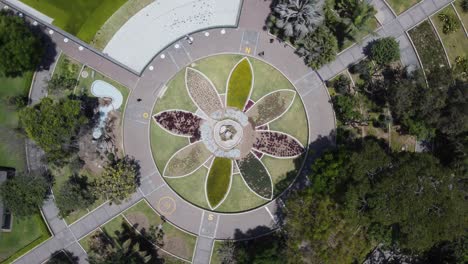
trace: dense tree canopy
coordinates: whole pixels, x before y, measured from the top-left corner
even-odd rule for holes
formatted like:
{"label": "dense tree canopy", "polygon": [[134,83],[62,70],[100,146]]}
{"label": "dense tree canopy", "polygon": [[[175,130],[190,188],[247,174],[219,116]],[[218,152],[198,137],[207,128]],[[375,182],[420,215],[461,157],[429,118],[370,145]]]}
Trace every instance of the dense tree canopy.
{"label": "dense tree canopy", "polygon": [[276,27],[282,30],[282,34],[287,37],[293,37],[298,40],[303,38],[308,34],[314,32],[317,27],[324,21],[324,6],[325,0],[280,0],[277,5],[273,8],[272,19]]}
{"label": "dense tree canopy", "polygon": [[18,217],[26,217],[36,213],[42,205],[47,193],[48,187],[47,182],[44,177],[40,176],[24,175],[20,174],[4,182],[0,187],[0,196],[6,208],[10,210]]}
{"label": "dense tree canopy", "polygon": [[94,189],[96,196],[102,197],[116,203],[119,203],[129,197],[133,193],[135,192],[139,182],[139,167],[136,161],[126,156],[123,158],[114,160],[104,168],[103,174],[94,181]]}
{"label": "dense tree canopy", "polygon": [[392,37],[388,37],[384,38],[381,38],[370,44],[369,51],[369,55],[370,59],[380,65],[386,65],[400,59],[400,51],[398,42]]}
{"label": "dense tree canopy", "polygon": [[60,186],[59,192],[55,194],[56,204],[58,208],[61,217],[66,217],[71,213],[76,210],[83,209],[87,208],[94,203],[95,197],[89,185],[85,176],[80,177],[75,175],[69,178],[67,182]]}
{"label": "dense tree canopy", "polygon": [[303,39],[298,42],[299,48],[297,51],[298,54],[304,57],[305,63],[314,69],[319,69],[323,65],[335,59],[338,50],[338,46],[337,41],[334,35],[325,27],[321,26],[314,32],[309,34]]}
{"label": "dense tree canopy", "polygon": [[66,99],[56,102],[49,98],[43,98],[40,103],[33,106],[25,108],[20,111],[20,120],[21,124],[29,138],[33,139],[47,154],[49,159],[53,161],[64,159],[69,153],[80,127],[88,122],[82,110],[82,103],[80,100]]}
{"label": "dense tree canopy", "polygon": [[30,29],[23,19],[6,12],[0,10],[0,74],[9,76],[13,75],[21,75],[23,72],[35,70],[39,63],[44,52],[44,49],[40,40]]}
{"label": "dense tree canopy", "polygon": [[288,198],[285,225],[288,263],[300,263],[310,261],[314,263],[350,263],[354,261],[360,262],[371,249],[381,243],[387,246],[396,246],[409,252],[423,252],[445,241],[456,241],[462,237],[468,225],[468,209],[465,205],[461,176],[454,173],[430,154],[410,153],[389,153],[384,145],[373,139],[363,139],[347,145],[325,154],[314,162],[310,176],[311,186],[302,191],[297,192]]}

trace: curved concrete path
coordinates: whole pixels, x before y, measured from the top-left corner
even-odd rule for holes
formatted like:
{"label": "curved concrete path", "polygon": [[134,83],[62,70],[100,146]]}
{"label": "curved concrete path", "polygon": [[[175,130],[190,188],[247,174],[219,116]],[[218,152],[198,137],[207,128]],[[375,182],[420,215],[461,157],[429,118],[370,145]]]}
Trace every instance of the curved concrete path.
{"label": "curved concrete path", "polygon": [[[181,198],[167,185],[154,164],[149,142],[152,107],[159,96],[165,84],[181,69],[195,60],[208,56],[221,53],[239,53],[249,55],[265,61],[277,67],[296,87],[303,100],[309,123],[309,143],[315,143],[319,138],[331,136],[335,128],[334,116],[327,92],[317,74],[309,68],[293,53],[293,49],[276,41],[270,45],[270,37],[265,33],[243,28],[236,29],[226,29],[223,35],[220,29],[208,30],[209,37],[205,37],[205,32],[193,34],[194,42],[190,45],[184,41],[180,41],[163,51],[165,58],[157,57],[150,63],[154,70],[145,70],[143,74],[128,100],[124,122],[124,147],[127,154],[133,156],[140,162],[142,175],[141,190],[148,201],[170,221],[180,227],[192,233],[219,239],[235,238],[238,232],[246,233],[258,226],[263,226],[270,229],[276,228],[274,216],[276,211],[275,201],[252,211],[241,213],[222,214],[208,211],[192,205]],[[168,196],[174,201],[175,211],[168,214],[158,208],[161,199],[167,199]],[[256,56],[261,51],[266,54],[262,57]],[[137,102],[137,98],[141,98],[142,102]]]}
{"label": "curved concrete path", "polygon": [[[165,195],[173,197],[177,207],[175,212],[171,214],[158,210],[177,225],[199,236],[194,256],[193,263],[208,263],[213,243],[213,237],[235,237],[242,238],[266,232],[275,227],[275,209],[283,204],[279,198],[268,205],[246,213],[233,215],[213,213],[195,207],[180,199],[164,182],[157,172],[149,150],[149,120],[142,114],[151,112],[152,105],[161,88],[172,75],[189,62],[207,55],[223,52],[236,52],[254,56],[263,50],[266,54],[261,58],[278,67],[295,85],[307,108],[311,131],[309,135],[309,141],[321,143],[319,136],[329,137],[329,133],[334,127],[331,108],[322,81],[331,78],[345,69],[349,64],[364,58],[361,47],[373,39],[383,36],[393,36],[399,40],[403,55],[415,56],[405,32],[451,2],[450,0],[424,0],[397,17],[390,10],[383,0],[371,0],[378,10],[377,17],[383,26],[376,31],[377,35],[368,37],[360,44],[356,44],[338,55],[336,60],[315,72],[305,67],[289,46],[276,42],[269,44],[270,37],[262,31],[264,20],[269,11],[269,2],[245,0],[238,29],[228,30],[223,36],[219,29],[210,30],[210,36],[206,37],[202,32],[193,35],[194,43],[189,45],[183,41],[178,42],[180,48],[169,47],[164,51],[165,59],[157,57],[150,63],[154,70],[145,70],[140,77],[132,71],[59,29],[46,23],[40,23],[41,28],[47,33],[51,29],[55,32],[51,37],[56,49],[102,72],[125,85],[132,91],[125,117],[124,132],[126,152],[136,156],[142,164],[142,185],[138,192],[133,195],[130,200],[120,205],[103,204],[70,226],[58,217],[53,198],[47,201],[42,210],[53,234],[51,238],[15,261],[15,263],[41,263],[48,259],[51,253],[64,248],[80,257],[80,263],[86,263],[86,254],[77,241],[89,233],[141,199],[146,198],[157,209],[159,200]],[[36,101],[46,95],[44,80],[50,79],[50,70],[40,70],[36,74],[30,94],[31,100]],[[30,20],[39,20],[26,11],[21,10]],[[28,156],[35,155],[36,151],[28,151]],[[136,98],[144,98],[141,103],[136,103]],[[64,43],[64,38],[71,40]],[[323,109],[325,118],[321,117]],[[408,61],[414,62],[414,58]]]}

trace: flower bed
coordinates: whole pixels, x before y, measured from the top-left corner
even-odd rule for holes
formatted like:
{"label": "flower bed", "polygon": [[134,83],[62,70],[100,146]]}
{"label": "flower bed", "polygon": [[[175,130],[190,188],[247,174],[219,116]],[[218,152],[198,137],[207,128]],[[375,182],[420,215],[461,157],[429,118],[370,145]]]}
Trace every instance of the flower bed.
{"label": "flower bed", "polygon": [[196,103],[201,110],[205,112],[209,116],[213,113],[223,108],[221,101],[215,88],[209,79],[197,70],[191,68],[187,68],[186,73],[186,84],[190,95]]}
{"label": "flower bed", "polygon": [[294,157],[299,155],[303,153],[304,149],[300,143],[296,140],[288,135],[277,132],[269,131],[258,131],[256,134],[256,139],[253,147],[257,150],[264,153],[277,157]]}
{"label": "flower bed", "polygon": [[164,176],[169,177],[179,177],[188,175],[192,173],[197,170],[200,166],[202,164],[211,156],[211,152],[210,152],[204,147],[202,142],[197,142],[186,147],[177,152],[168,162],[164,171]]}
{"label": "flower bed", "polygon": [[165,129],[174,134],[184,136],[189,136],[195,141],[200,138],[200,133],[199,129],[201,120],[201,118],[189,112],[183,111],[167,111],[158,114],[154,116],[155,121]]}
{"label": "flower bed", "polygon": [[212,165],[208,175],[206,186],[207,190],[207,197],[211,208],[217,207],[222,201],[228,192],[230,185],[232,169],[232,161],[227,158],[215,158]]}
{"label": "flower bed", "polygon": [[250,189],[251,189],[262,197],[266,199],[271,199],[272,195],[272,181],[270,176],[268,172],[264,166],[258,158],[254,154],[250,153],[247,157],[237,162],[240,172]]}
{"label": "flower bed", "polygon": [[296,92],[291,90],[279,90],[264,96],[257,102],[247,111],[247,115],[251,118],[254,123],[256,127],[264,125],[278,118],[288,110],[294,100]]}
{"label": "flower bed", "polygon": [[251,91],[253,83],[253,77],[251,65],[248,59],[244,58],[239,62],[233,70],[229,79],[227,91],[228,95],[226,104],[231,107],[235,107],[240,110],[243,110],[245,105],[249,98]]}

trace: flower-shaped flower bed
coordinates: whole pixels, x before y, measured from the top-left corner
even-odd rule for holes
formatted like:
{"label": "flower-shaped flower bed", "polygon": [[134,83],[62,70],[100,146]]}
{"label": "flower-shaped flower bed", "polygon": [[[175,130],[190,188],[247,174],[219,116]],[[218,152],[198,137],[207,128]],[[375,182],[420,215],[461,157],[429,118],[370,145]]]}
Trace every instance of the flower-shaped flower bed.
{"label": "flower-shaped flower bed", "polygon": [[[293,161],[304,153],[306,140],[301,141],[286,131],[277,131],[272,128],[275,122],[279,123],[282,118],[290,109],[298,96],[296,91],[289,86],[284,89],[272,89],[268,91],[267,82],[257,80],[258,77],[265,78],[264,73],[257,77],[251,60],[257,65],[264,63],[245,57],[239,59],[229,72],[224,87],[219,87],[218,74],[214,76],[218,83],[217,87],[202,69],[196,69],[197,63],[183,70],[183,82],[185,91],[179,90],[179,96],[189,96],[185,104],[195,106],[191,110],[166,107],[153,115],[153,121],[166,136],[188,139],[189,143],[179,147],[159,169],[169,184],[183,178],[194,178],[185,182],[185,189],[197,188],[192,193],[204,194],[206,204],[181,194],[185,199],[213,210],[220,208],[228,197],[239,196],[238,189],[244,187],[265,203],[274,198],[277,179],[273,179],[269,169],[264,163],[269,159]],[[252,94],[256,86],[260,90],[267,92],[254,102]],[[153,153],[158,164],[158,140],[153,143]],[[237,178],[241,178],[244,186],[240,186]],[[304,126],[297,127],[303,134]],[[259,88],[256,82],[264,85]],[[250,209],[241,206],[240,210]],[[181,188],[174,184],[176,190]],[[232,211],[226,208],[221,211]],[[236,181],[235,188],[232,181]],[[208,70],[209,75],[214,75]]]}

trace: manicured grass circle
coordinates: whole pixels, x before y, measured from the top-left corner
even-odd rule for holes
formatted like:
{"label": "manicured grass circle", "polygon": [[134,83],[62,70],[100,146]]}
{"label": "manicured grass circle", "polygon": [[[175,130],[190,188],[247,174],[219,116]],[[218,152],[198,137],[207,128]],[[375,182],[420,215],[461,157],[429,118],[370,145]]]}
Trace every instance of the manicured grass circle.
{"label": "manicured grass circle", "polygon": [[[289,97],[296,94],[291,105],[286,113],[268,125],[270,130],[283,132],[293,136],[301,142],[303,146],[307,146],[309,133],[306,113],[300,96],[295,91],[293,84],[279,71],[271,65],[255,58],[248,57],[253,73],[253,84],[249,98],[255,103],[268,94],[278,91],[292,91],[283,95]],[[268,200],[250,190],[234,164],[234,173],[229,191],[219,206],[214,209],[210,206],[206,192],[207,180],[210,164],[206,164],[188,176],[174,178],[163,177],[167,184],[182,198],[196,206],[210,210],[230,213],[250,210],[268,202]],[[245,61],[245,56],[234,54],[222,54],[204,58],[193,62],[190,66],[206,75],[213,83],[224,104],[227,100],[228,86],[228,78],[239,63]],[[185,74],[186,68],[183,68],[168,82],[155,103],[151,116],[164,111],[178,109],[195,113],[199,111],[189,96],[185,82]],[[188,138],[176,136],[167,132],[154,122],[151,122],[150,135],[151,148],[154,160],[161,176],[169,160],[177,151],[196,142],[190,142]],[[261,159],[271,177],[274,195],[282,193],[294,180],[302,163],[302,159],[298,160],[288,159],[278,159],[264,155]],[[279,95],[278,99],[285,98]]]}
{"label": "manicured grass circle", "polygon": [[210,204],[213,208],[217,206],[223,199],[229,188],[231,178],[232,160],[225,158],[215,158],[212,165],[208,175],[206,190],[207,189],[207,197]]}

